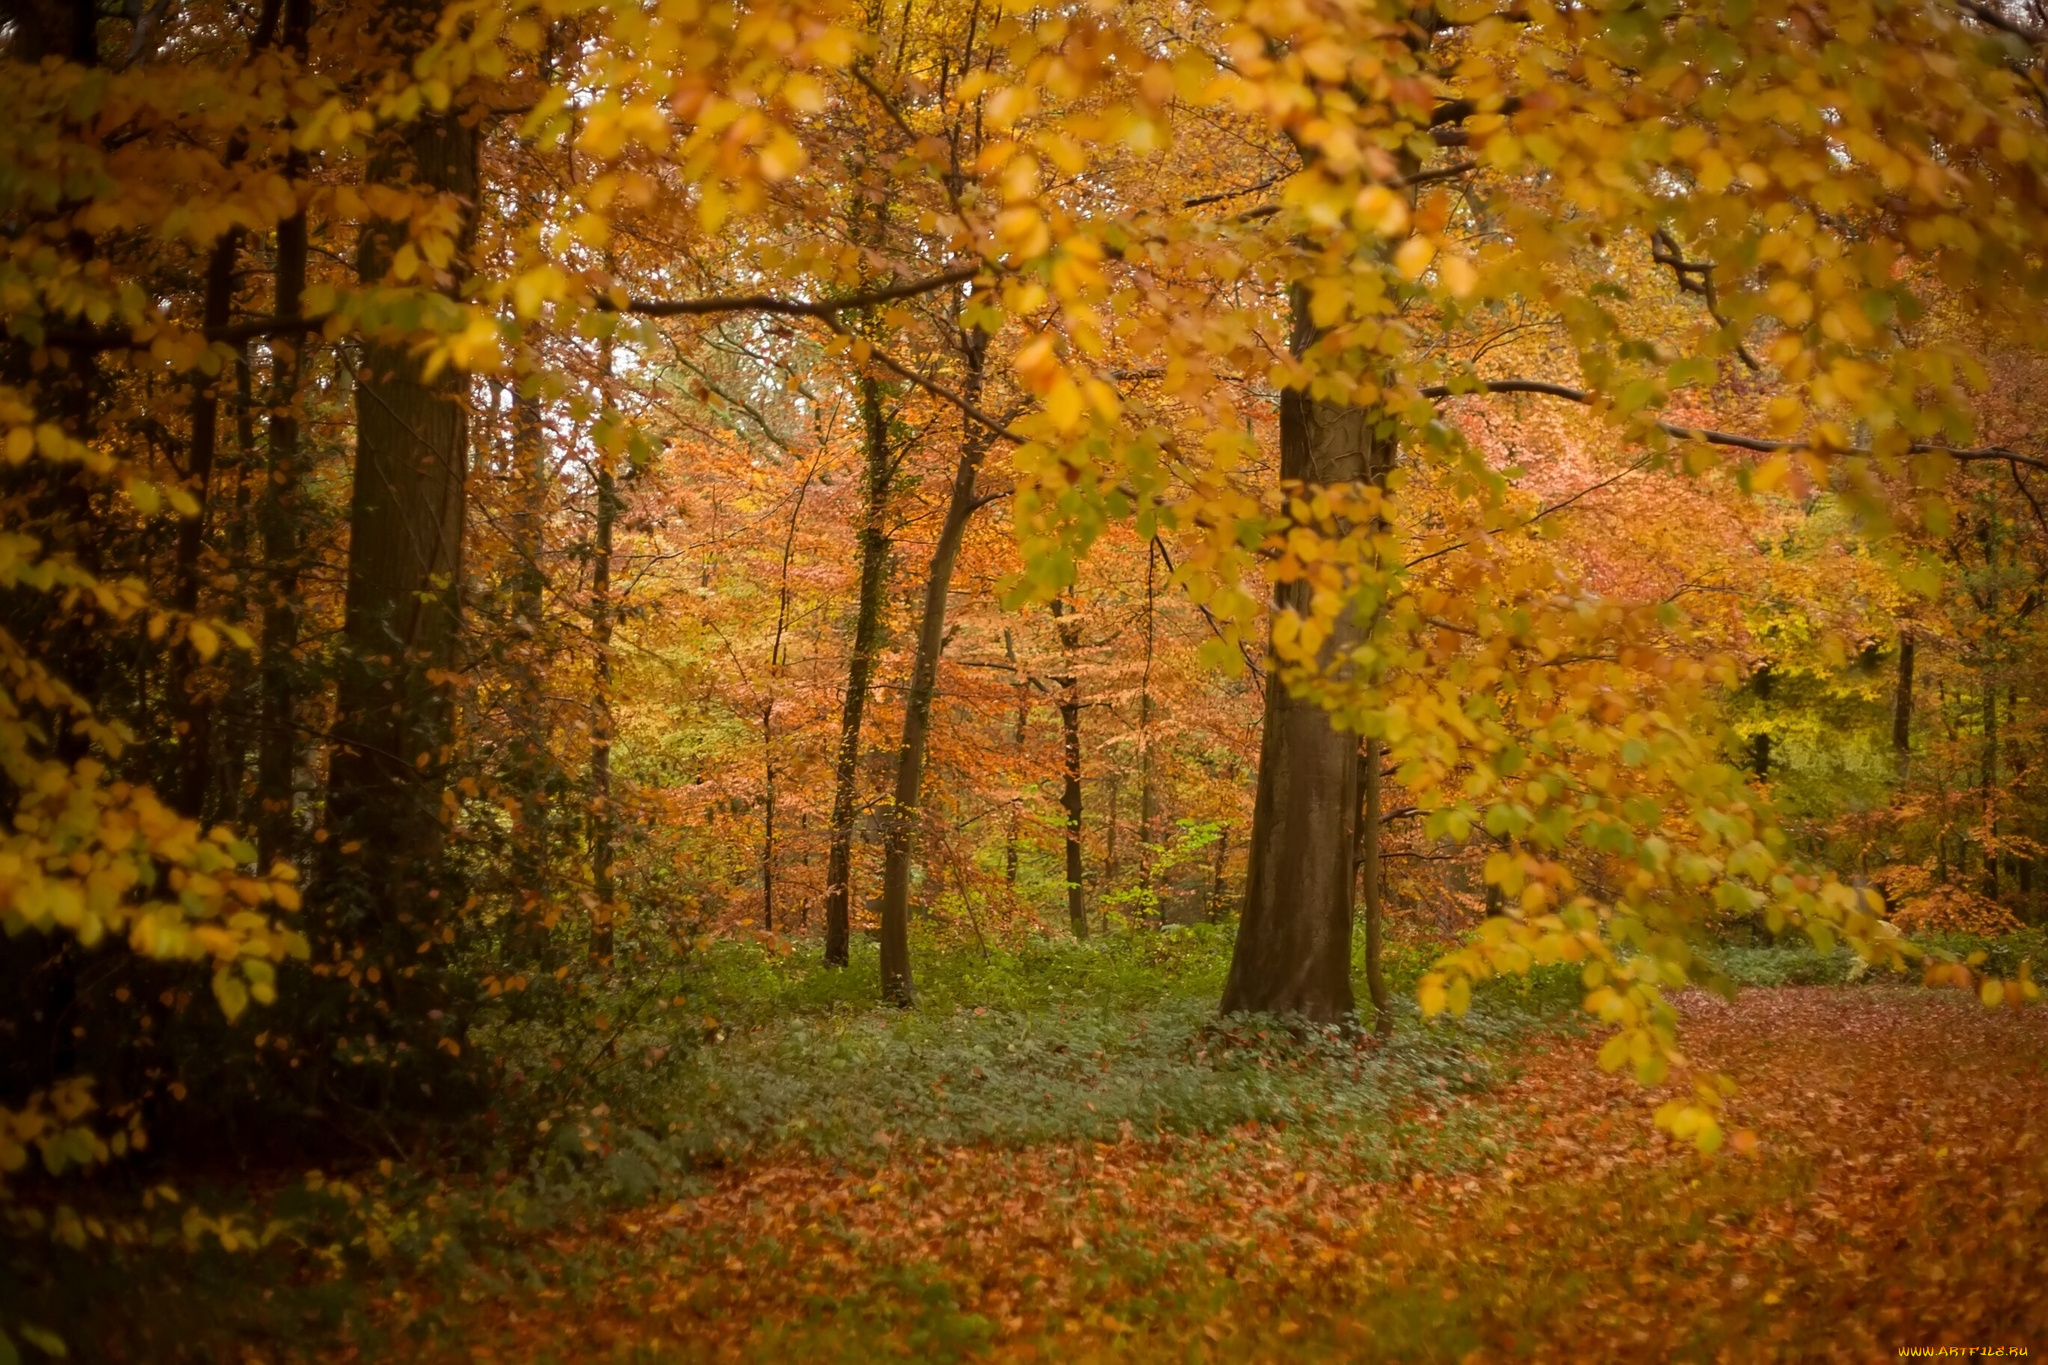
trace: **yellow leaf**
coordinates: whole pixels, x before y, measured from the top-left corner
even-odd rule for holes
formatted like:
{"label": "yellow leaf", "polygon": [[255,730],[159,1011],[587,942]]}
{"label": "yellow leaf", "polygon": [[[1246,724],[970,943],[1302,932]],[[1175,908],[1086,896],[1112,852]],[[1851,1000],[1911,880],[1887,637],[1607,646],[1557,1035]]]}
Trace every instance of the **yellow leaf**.
{"label": "yellow leaf", "polygon": [[215,972],[212,981],[212,989],[225,1017],[232,1023],[245,1010],[249,1002],[248,990],[242,981],[224,967]]}
{"label": "yellow leaf", "polygon": [[1476,290],[1479,280],[1478,272],[1469,259],[1459,255],[1445,256],[1439,268],[1439,274],[1448,293],[1453,297],[1461,300],[1470,297]]}
{"label": "yellow leaf", "polygon": [[1430,239],[1418,236],[1409,238],[1396,252],[1394,260],[1397,269],[1404,279],[1413,280],[1419,278],[1435,256],[1437,246]]}

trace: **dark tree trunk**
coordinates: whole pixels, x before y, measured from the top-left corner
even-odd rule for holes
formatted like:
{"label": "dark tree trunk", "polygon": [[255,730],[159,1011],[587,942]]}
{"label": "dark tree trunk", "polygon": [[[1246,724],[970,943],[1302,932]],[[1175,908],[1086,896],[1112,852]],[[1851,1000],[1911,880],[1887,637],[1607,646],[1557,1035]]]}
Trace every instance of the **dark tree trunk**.
{"label": "dark tree trunk", "polygon": [[[880,923],[881,986],[884,1000],[905,1007],[914,1001],[907,933],[910,868],[920,810],[922,783],[937,670],[945,639],[945,619],[952,575],[969,521],[982,502],[975,494],[978,471],[992,439],[988,432],[975,425],[966,430],[945,515],[928,574],[911,681],[907,696],[892,805],[887,813]],[[970,330],[964,338],[968,376],[962,390],[970,404],[980,397],[987,336]]]}
{"label": "dark tree trunk", "polygon": [[548,786],[552,763],[548,746],[548,723],[542,690],[542,634],[547,578],[542,566],[545,544],[547,469],[541,398],[514,390],[511,415],[511,471],[520,502],[512,519],[513,555],[512,612],[509,780],[516,806],[511,839],[511,891],[514,920],[509,937],[522,955],[543,961],[549,956],[545,912],[549,831]]}
{"label": "dark tree trunk", "polygon": [[1156,836],[1154,828],[1156,800],[1151,742],[1152,700],[1150,686],[1155,647],[1155,583],[1157,544],[1156,538],[1148,544],[1146,587],[1144,660],[1141,676],[1139,719],[1140,800],[1137,837],[1139,846],[1139,885],[1150,889],[1153,846]]}
{"label": "dark tree trunk", "polygon": [[774,928],[774,874],[776,798],[772,727],[773,719],[773,704],[771,700],[763,704],[764,816],[761,867],[763,928],[771,933]]}
{"label": "dark tree trunk", "polygon": [[[413,950],[426,928],[449,918],[442,854],[446,826],[442,804],[454,709],[447,680],[457,660],[468,451],[462,374],[446,369],[431,378],[410,345],[367,344],[359,375],[344,628],[329,773],[323,899],[334,930],[372,946],[380,958],[385,992],[433,976]],[[472,223],[478,188],[477,135],[452,111],[388,130],[376,143],[367,169],[370,182],[451,194],[463,202]],[[407,57],[429,39],[435,12],[410,6],[385,11],[384,47],[396,59]],[[378,222],[364,231],[357,270],[366,283],[380,282],[406,233],[404,224]],[[467,262],[459,255],[452,267],[459,277]]]}
{"label": "dark tree trunk", "polygon": [[1381,741],[1378,737],[1366,739],[1360,761],[1361,802],[1358,834],[1359,866],[1363,890],[1366,973],[1369,997],[1373,1005],[1375,1032],[1383,1036],[1391,1034],[1394,1022],[1382,967],[1383,901],[1381,871],[1382,802],[1381,795]]}
{"label": "dark tree trunk", "polygon": [[1985,835],[1983,892],[1989,898],[1996,901],[2001,893],[2000,862],[1996,813],[1998,794],[1999,742],[1997,689],[1987,680],[1983,688],[1982,711],[1984,735],[1984,752],[1981,784]]}
{"label": "dark tree trunk", "polygon": [[[176,552],[173,606],[188,617],[197,612],[211,502],[212,477],[219,444],[219,407],[218,377],[201,374],[192,402],[186,485],[198,505],[195,513],[180,524]],[[179,769],[175,789],[180,807],[193,818],[204,818],[211,773],[212,705],[197,674],[204,661],[190,641],[174,652],[171,662],[170,697],[180,734]],[[217,241],[209,258],[203,312],[204,326],[225,326],[231,313],[241,230],[232,228]]]}
{"label": "dark tree trunk", "polygon": [[98,0],[11,0],[4,12],[13,32],[4,54],[10,59],[33,66],[49,55],[87,67],[98,65],[97,25],[100,16]]}
{"label": "dark tree trunk", "polygon": [[[1021,800],[1012,800],[1005,842],[1005,879],[1007,885],[1014,887],[1017,879],[1019,852],[1018,848],[1021,831]],[[1017,669],[1017,705],[1012,742],[1018,758],[1021,762],[1025,742],[1029,710],[1029,684],[1021,669]],[[1011,632],[1005,629],[1006,654],[1013,668],[1018,668]]]}
{"label": "dark tree trunk", "polygon": [[[1760,780],[1768,779],[1771,765],[1772,738],[1768,729],[1762,729],[1752,736],[1750,762],[1752,770]],[[1762,702],[1770,702],[1774,693],[1774,678],[1771,667],[1767,664],[1758,668],[1752,678],[1751,684],[1755,697]]]}
{"label": "dark tree trunk", "polygon": [[[259,851],[265,867],[290,857],[296,848],[295,777],[299,764],[296,652],[299,638],[300,508],[300,392],[303,364],[300,338],[286,336],[271,341],[267,482],[257,514],[267,581],[262,626],[257,791]],[[308,229],[304,209],[278,224],[276,235],[275,313],[287,317],[301,312],[308,262]],[[306,56],[311,0],[287,0],[284,45],[301,62]],[[303,152],[288,152],[284,175],[296,189],[306,170]]]}
{"label": "dark tree trunk", "polygon": [[1212,923],[1220,919],[1227,895],[1226,875],[1229,834],[1229,826],[1225,825],[1219,828],[1214,864],[1212,889],[1210,894],[1206,917]]}
{"label": "dark tree trunk", "polygon": [[[1275,668],[1269,673],[1244,906],[1222,1004],[1223,1011],[1294,1013],[1325,1023],[1349,1018],[1355,1011],[1350,964],[1358,788],[1358,739],[1335,728],[1329,713],[1315,699],[1294,696]],[[1281,479],[1326,485],[1364,481],[1392,462],[1392,451],[1375,452],[1374,410],[1328,403],[1289,388],[1280,398]],[[1285,584],[1275,593],[1275,610],[1308,608],[1307,584]],[[1294,326],[1297,352],[1313,337],[1304,299],[1296,295]],[[1356,627],[1341,618],[1328,648],[1341,651],[1355,642]]]}
{"label": "dark tree trunk", "polygon": [[[255,566],[252,556],[252,472],[258,469],[254,385],[246,352],[236,363],[235,426],[236,431],[233,488],[224,552],[235,581],[225,606],[226,618],[240,624],[250,620],[249,588]],[[251,830],[247,775],[251,732],[247,723],[256,712],[254,660],[239,649],[225,662],[224,673],[225,708],[232,722],[220,729],[219,764],[212,806],[202,818],[206,824],[228,823]]]}
{"label": "dark tree trunk", "polygon": [[1901,778],[1907,776],[1911,754],[1911,733],[1916,642],[1911,628],[1901,627],[1899,642],[1897,681],[1893,709],[1891,738]]}
{"label": "dark tree trunk", "polygon": [[[1062,724],[1063,782],[1061,803],[1065,814],[1065,880],[1071,931],[1077,939],[1085,941],[1090,935],[1085,900],[1083,849],[1083,814],[1080,718],[1081,703],[1077,676],[1072,674],[1055,680],[1061,688],[1058,706]],[[1051,603],[1062,645],[1069,654],[1069,668],[1078,642],[1077,629],[1065,619],[1064,604],[1057,598]],[[1109,855],[1113,858],[1113,822]]]}
{"label": "dark tree trunk", "polygon": [[613,797],[611,763],[613,742],[612,669],[611,649],[615,617],[611,582],[615,527],[619,503],[615,476],[608,455],[601,455],[597,474],[595,535],[593,544],[591,621],[594,650],[594,690],[591,731],[590,788],[588,826],[593,901],[588,952],[594,960],[609,961],[615,949],[616,886],[614,876],[616,817]]}
{"label": "dark tree trunk", "polygon": [[858,799],[859,760],[864,713],[886,596],[890,543],[886,531],[888,492],[892,474],[887,423],[879,380],[869,377],[862,379],[860,397],[865,449],[859,600],[835,763],[832,829],[827,871],[825,961],[830,966],[846,966],[850,960],[850,892],[853,836]]}

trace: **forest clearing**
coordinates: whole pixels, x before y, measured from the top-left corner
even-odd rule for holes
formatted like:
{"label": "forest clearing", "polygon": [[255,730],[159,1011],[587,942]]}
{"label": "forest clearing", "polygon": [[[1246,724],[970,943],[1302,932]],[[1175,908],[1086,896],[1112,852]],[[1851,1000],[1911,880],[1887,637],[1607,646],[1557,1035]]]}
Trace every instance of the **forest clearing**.
{"label": "forest clearing", "polygon": [[0,13],[0,1310],[0,1360],[1885,1360],[2048,1351],[2048,1034],[2037,980],[2048,910],[2048,7],[2026,0],[12,0]]}
{"label": "forest clearing", "polygon": [[1636,1088],[1599,1072],[1582,1035],[1536,1052],[1513,1078],[1438,1101],[1473,1113],[1415,1107],[1375,1149],[1258,1123],[1212,1137],[917,1150],[874,1169],[839,1169],[805,1158],[739,1163],[691,1199],[624,1214],[548,1243],[579,1269],[550,1292],[494,1294],[457,1283],[399,1288],[372,1313],[461,1359],[1159,1359],[1344,1360],[1643,1359],[1896,1360],[1900,1344],[2023,1347],[2048,1333],[2041,1279],[2048,1166],[2038,1094],[2048,1078],[2048,1038],[2037,1016],[1988,1015],[1964,1002],[1887,989],[1778,988],[1747,991],[1737,1003],[1686,1001],[1696,1048],[1740,1080],[1757,1145],[1740,1159],[1712,1165],[1652,1134]]}

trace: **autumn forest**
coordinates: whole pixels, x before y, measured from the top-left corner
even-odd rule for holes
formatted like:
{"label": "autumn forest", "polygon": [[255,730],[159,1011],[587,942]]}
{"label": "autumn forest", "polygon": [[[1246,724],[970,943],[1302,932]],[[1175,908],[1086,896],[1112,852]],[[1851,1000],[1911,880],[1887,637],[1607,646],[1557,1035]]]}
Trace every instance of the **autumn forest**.
{"label": "autumn forest", "polygon": [[127,0],[4,0],[0,42],[0,997],[0,1361],[1884,1360],[2048,1352],[2048,722],[2048,112],[2048,6],[2032,0]]}

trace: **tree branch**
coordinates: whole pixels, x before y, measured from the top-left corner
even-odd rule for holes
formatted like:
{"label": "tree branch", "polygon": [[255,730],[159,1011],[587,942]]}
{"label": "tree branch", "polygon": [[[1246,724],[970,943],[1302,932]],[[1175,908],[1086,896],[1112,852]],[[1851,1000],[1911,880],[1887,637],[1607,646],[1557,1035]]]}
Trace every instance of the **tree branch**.
{"label": "tree branch", "polygon": [[[625,311],[648,317],[698,316],[748,312],[829,319],[840,312],[918,296],[968,282],[982,273],[984,266],[978,261],[951,268],[936,275],[854,293],[816,300],[792,299],[774,295],[711,296],[702,298],[669,300],[642,298],[630,298]],[[601,302],[598,307],[610,310],[613,305]]]}
{"label": "tree branch", "polygon": [[[1445,385],[1426,386],[1421,396],[1437,400],[1469,394],[1538,394],[1589,406],[1597,403],[1599,395],[1547,381],[1512,379],[1481,382],[1476,389],[1463,389]],[[1762,438],[1654,420],[1653,427],[1673,437],[1762,453],[1820,449],[1811,441]],[[1908,447],[1908,453],[1943,454],[1962,463],[2003,463],[2048,472],[2048,459],[2000,447],[1961,448],[1930,442],[1915,442]],[[1836,454],[1866,456],[1873,454],[1869,449],[1851,448],[1827,451]]]}

